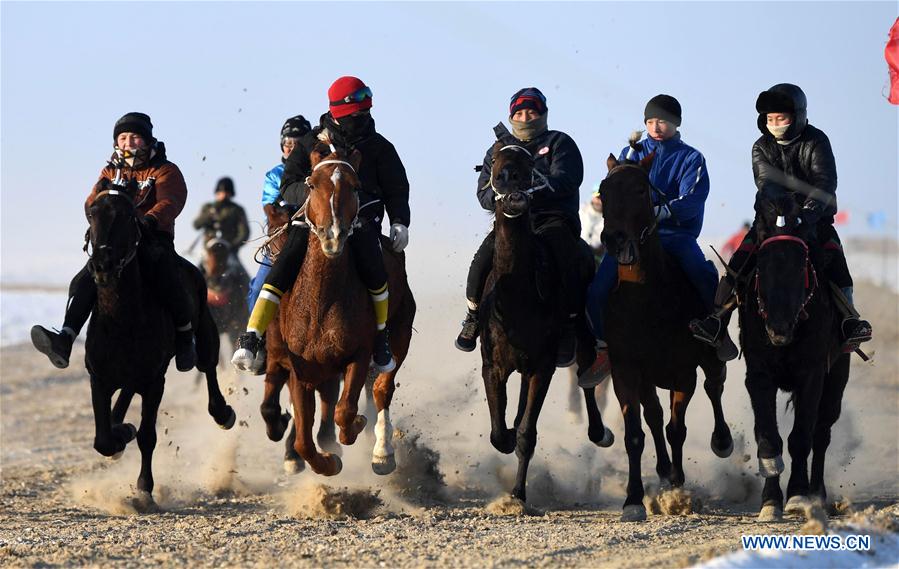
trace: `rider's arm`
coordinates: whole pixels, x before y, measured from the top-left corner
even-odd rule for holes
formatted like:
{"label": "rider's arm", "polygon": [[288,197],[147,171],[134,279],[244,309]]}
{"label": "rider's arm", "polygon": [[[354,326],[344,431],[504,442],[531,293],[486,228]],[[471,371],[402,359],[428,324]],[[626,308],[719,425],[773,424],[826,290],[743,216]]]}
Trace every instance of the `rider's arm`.
{"label": "rider's arm", "polygon": [[276,204],[280,193],[280,177],[277,172],[277,168],[274,168],[266,173],[263,186],[262,197],[262,203],[263,207],[270,204]]}
{"label": "rider's arm", "polygon": [[409,184],[405,169],[395,148],[387,139],[381,138],[381,147],[378,154],[377,169],[378,184],[381,190],[386,211],[392,224],[398,223],[408,227],[410,222],[409,193]]}
{"label": "rider's arm", "polygon": [[787,194],[786,188],[779,183],[775,182],[773,178],[780,179],[784,174],[772,164],[765,150],[761,144],[762,138],[755,142],[752,149],[752,165],[754,178],[758,191],[756,198],[757,205],[760,199],[770,201],[775,201]]}
{"label": "rider's arm", "polygon": [[486,152],[481,171],[480,171],[476,193],[479,202],[485,210],[491,211],[495,211],[495,196],[492,188],[490,184],[490,179],[492,167],[492,161],[493,145]]}
{"label": "rider's arm", "polygon": [[193,224],[194,229],[202,229],[212,225],[211,217],[210,212],[211,208],[211,204],[204,204],[194,221]]}
{"label": "rider's arm", "polygon": [[678,197],[670,201],[669,205],[672,215],[677,221],[682,222],[692,219],[703,213],[705,204],[709,191],[709,178],[704,157],[697,151],[692,153],[683,165],[679,182]]}
{"label": "rider's arm", "polygon": [[550,169],[547,180],[554,192],[555,197],[559,198],[571,195],[578,195],[579,188],[583,180],[583,162],[581,154],[574,140],[563,133],[554,144],[551,150],[551,160]]}
{"label": "rider's arm", "polygon": [[156,201],[152,208],[146,214],[156,219],[159,227],[174,227],[175,218],[179,215],[185,205],[187,194],[186,184],[182,174],[176,165],[170,163],[166,163],[158,169],[155,184]]}
{"label": "rider's arm", "polygon": [[309,155],[316,138],[309,133],[301,139],[300,143],[296,145],[284,163],[284,170],[281,178],[279,191],[281,198],[298,206],[305,202],[306,188],[305,178],[311,174],[311,164]]}
{"label": "rider's arm", "polygon": [[242,246],[247,240],[249,236],[249,229],[247,217],[244,209],[240,206],[235,205],[237,218],[237,232],[235,237],[231,244],[232,248],[236,250]]}
{"label": "rider's arm", "polygon": [[809,180],[815,190],[808,195],[805,204],[806,208],[815,208],[824,215],[834,215],[837,209],[836,202],[837,175],[834,156],[829,140],[822,132],[821,137],[815,143],[811,151]]}

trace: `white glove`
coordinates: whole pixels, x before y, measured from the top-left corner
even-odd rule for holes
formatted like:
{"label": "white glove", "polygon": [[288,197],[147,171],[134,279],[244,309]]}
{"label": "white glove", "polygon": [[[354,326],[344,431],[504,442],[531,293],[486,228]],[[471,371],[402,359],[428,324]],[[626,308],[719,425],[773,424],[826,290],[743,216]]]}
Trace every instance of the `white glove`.
{"label": "white glove", "polygon": [[402,252],[408,244],[409,238],[409,232],[407,227],[399,223],[395,223],[391,225],[390,233],[390,237],[394,251],[398,252]]}
{"label": "white glove", "polygon": [[667,205],[661,205],[657,206],[654,206],[654,211],[657,221],[663,221],[671,217],[671,211]]}

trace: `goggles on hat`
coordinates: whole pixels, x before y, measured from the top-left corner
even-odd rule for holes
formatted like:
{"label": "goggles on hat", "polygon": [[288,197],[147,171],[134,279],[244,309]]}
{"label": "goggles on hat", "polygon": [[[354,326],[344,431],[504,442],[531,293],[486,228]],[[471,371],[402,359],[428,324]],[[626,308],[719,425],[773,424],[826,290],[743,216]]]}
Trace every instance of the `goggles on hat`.
{"label": "goggles on hat", "polygon": [[373,96],[371,89],[367,86],[361,88],[340,100],[332,101],[329,102],[331,106],[337,106],[345,104],[358,103],[363,101],[367,98],[372,98]]}

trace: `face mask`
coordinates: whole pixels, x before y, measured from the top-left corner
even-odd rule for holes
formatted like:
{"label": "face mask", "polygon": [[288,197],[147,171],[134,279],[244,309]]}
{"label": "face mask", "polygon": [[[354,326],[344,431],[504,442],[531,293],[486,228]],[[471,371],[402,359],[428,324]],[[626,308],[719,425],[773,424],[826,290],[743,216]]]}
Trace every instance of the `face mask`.
{"label": "face mask", "polygon": [[530,121],[518,121],[510,119],[510,123],[512,127],[512,134],[518,139],[524,142],[532,140],[547,131],[547,113],[544,114]]}
{"label": "face mask", "polygon": [[779,140],[782,139],[791,125],[787,124],[788,125],[779,126],[767,125],[767,129],[774,137],[774,138]]}
{"label": "face mask", "polygon": [[339,128],[345,133],[348,139],[352,140],[364,134],[371,121],[371,115],[367,113],[355,116],[348,116],[338,119]]}
{"label": "face mask", "polygon": [[134,169],[140,169],[146,167],[155,155],[155,150],[151,145],[134,151],[126,150],[115,147],[112,161],[118,167],[122,167],[127,166]]}

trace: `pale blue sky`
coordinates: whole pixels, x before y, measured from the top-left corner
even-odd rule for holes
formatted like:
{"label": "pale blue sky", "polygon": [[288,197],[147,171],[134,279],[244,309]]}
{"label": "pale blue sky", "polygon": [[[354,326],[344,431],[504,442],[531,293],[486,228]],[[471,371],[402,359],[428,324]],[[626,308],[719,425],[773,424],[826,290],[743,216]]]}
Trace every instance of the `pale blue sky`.
{"label": "pale blue sky", "polygon": [[605,156],[620,149],[630,131],[641,126],[644,103],[658,92],[673,94],[683,104],[683,138],[706,154],[711,180],[704,236],[724,236],[752,213],[751,145],[758,135],[754,102],[758,92],[780,81],[800,84],[809,96],[809,120],[830,135],[838,162],[840,207],[850,210],[854,220],[842,233],[863,232],[866,211],[885,209],[895,229],[897,209],[897,110],[883,97],[889,79],[882,49],[897,12],[896,2],[868,3],[363,3],[2,3],[2,195],[2,278],[21,280],[24,274],[63,283],[82,265],[83,200],[112,149],[111,126],[122,113],[135,110],[151,114],[156,134],[187,178],[190,199],[176,226],[177,245],[183,250],[195,235],[189,223],[220,175],[233,176],[238,197],[252,219],[262,220],[259,198],[263,173],[279,161],[278,132],[285,117],[301,112],[314,122],[327,107],[326,88],[338,75],[358,75],[372,87],[377,128],[397,146],[412,183],[411,255],[466,266],[488,222],[474,198],[476,176],[472,169],[492,140],[491,126],[506,118],[509,96],[520,87],[535,85],[548,96],[550,127],[568,132],[580,146],[588,171],[580,194],[587,200],[592,184],[603,177]]}

